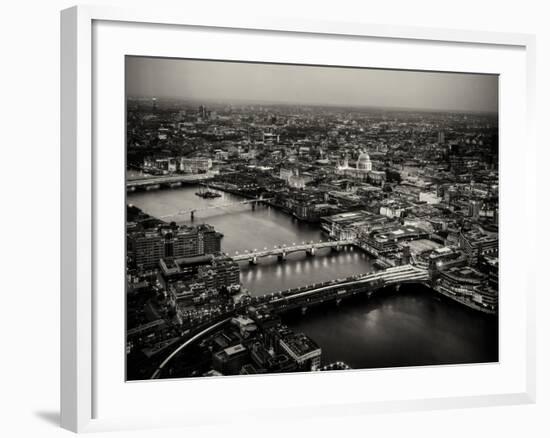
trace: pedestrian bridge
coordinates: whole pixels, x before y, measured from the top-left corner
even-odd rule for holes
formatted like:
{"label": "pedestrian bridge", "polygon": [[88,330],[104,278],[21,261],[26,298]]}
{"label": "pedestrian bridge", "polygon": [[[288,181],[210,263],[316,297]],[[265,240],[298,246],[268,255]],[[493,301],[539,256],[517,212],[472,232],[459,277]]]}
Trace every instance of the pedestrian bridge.
{"label": "pedestrian bridge", "polygon": [[234,206],[250,204],[254,210],[256,205],[265,201],[269,201],[269,199],[265,199],[261,197],[253,199],[249,199],[238,201],[206,205],[202,207],[189,209],[183,209],[173,213],[161,216],[159,216],[160,219],[164,219],[176,216],[190,215],[190,218],[193,220],[196,213],[217,209],[230,207]]}
{"label": "pedestrian bridge", "polygon": [[285,260],[287,255],[293,253],[302,251],[311,256],[315,255],[315,251],[325,248],[330,248],[335,250],[339,250],[343,247],[355,244],[354,240],[337,240],[339,241],[309,242],[310,243],[302,242],[302,244],[282,245],[278,245],[271,249],[265,248],[262,250],[247,250],[243,253],[237,253],[232,257],[234,261],[247,261],[251,264],[256,264],[259,258],[273,256],[277,256],[278,260],[283,261]]}

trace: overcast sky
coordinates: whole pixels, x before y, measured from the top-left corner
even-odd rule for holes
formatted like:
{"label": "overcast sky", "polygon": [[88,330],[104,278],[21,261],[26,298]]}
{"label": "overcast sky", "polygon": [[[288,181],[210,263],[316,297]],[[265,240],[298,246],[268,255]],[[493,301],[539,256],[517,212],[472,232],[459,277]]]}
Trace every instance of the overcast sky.
{"label": "overcast sky", "polygon": [[498,112],[498,76],[455,73],[440,73],[331,67],[318,67],[287,65],[185,60],[160,58],[126,57],[126,83],[128,97],[173,97],[199,101],[203,99],[224,102],[250,101],[297,104],[414,108],[436,110],[482,111]]}

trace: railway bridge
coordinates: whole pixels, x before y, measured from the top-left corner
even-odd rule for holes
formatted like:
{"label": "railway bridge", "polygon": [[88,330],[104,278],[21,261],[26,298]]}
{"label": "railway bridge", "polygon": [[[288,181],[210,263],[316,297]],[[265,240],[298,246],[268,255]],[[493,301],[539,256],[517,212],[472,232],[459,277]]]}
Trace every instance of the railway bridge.
{"label": "railway bridge", "polygon": [[267,309],[278,313],[297,308],[301,308],[303,312],[310,306],[333,300],[338,303],[344,298],[366,292],[369,296],[376,290],[393,285],[399,290],[400,285],[406,283],[429,283],[429,271],[410,265],[397,266],[362,275],[335,280],[323,283],[310,285],[275,293],[264,304]]}
{"label": "railway bridge", "polygon": [[[429,283],[429,271],[410,265],[402,265],[362,275],[320,283],[273,293],[258,297],[252,305],[276,313],[281,313],[294,309],[301,309],[304,314],[308,307],[330,301],[338,303],[344,298],[362,293],[370,296],[375,290],[385,287],[394,286],[398,289],[401,284],[408,283]],[[244,311],[249,305],[243,302],[238,308],[218,316],[195,330],[189,336],[182,340],[181,344],[172,351],[153,372],[151,378],[154,379],[161,378],[164,370],[169,369],[173,359],[188,346],[206,336],[213,333],[223,325],[230,321],[232,317]]]}

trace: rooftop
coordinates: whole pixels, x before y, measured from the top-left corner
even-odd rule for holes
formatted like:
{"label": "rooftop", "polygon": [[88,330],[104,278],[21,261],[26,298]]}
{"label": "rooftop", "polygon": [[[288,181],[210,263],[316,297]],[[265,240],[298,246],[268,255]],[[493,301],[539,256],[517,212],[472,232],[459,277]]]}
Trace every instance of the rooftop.
{"label": "rooftop", "polygon": [[425,231],[419,228],[411,226],[404,226],[398,225],[396,226],[388,227],[374,231],[372,234],[374,238],[380,241],[391,240],[397,240],[408,237],[414,237],[414,236],[426,233]]}
{"label": "rooftop", "polygon": [[242,352],[246,350],[246,349],[242,344],[238,344],[224,349],[223,351],[227,356],[231,356]]}
{"label": "rooftop", "polygon": [[367,222],[375,220],[387,220],[384,216],[380,215],[364,210],[360,210],[356,211],[337,214],[335,215],[324,217],[323,220],[329,222],[335,223],[339,225],[346,225],[358,222]]}
{"label": "rooftop", "polygon": [[453,278],[460,281],[460,280],[469,281],[480,282],[487,277],[482,273],[476,269],[467,266],[463,267],[457,267],[453,267],[442,272],[445,275]]}
{"label": "rooftop", "polygon": [[212,255],[200,255],[202,256],[198,256],[181,258],[176,259],[175,262],[180,266],[186,266],[191,265],[204,264],[208,263],[212,261],[213,257]]}
{"label": "rooftop", "polygon": [[417,254],[432,250],[438,250],[441,246],[440,244],[434,241],[427,239],[421,239],[413,241],[407,243],[412,253]]}
{"label": "rooftop", "polygon": [[320,351],[320,347],[311,339],[302,333],[293,333],[287,335],[281,340],[296,357],[301,357],[318,350]]}

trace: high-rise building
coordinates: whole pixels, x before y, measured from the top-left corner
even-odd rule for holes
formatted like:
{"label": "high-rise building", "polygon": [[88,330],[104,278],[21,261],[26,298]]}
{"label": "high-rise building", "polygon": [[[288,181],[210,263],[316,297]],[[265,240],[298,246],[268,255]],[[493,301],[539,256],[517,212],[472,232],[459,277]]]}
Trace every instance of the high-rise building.
{"label": "high-rise building", "polygon": [[170,246],[174,247],[172,252],[165,251],[165,257],[173,257],[177,258],[184,257],[192,257],[205,254],[204,250],[203,237],[197,228],[186,228],[179,228],[178,231],[166,239],[165,243],[167,250]]}
{"label": "high-rise building", "polygon": [[128,240],[128,246],[129,252],[133,253],[136,266],[141,266],[145,268],[149,268],[157,265],[159,260],[164,256],[164,239],[156,232],[147,232],[143,233],[137,233],[130,236]]}
{"label": "high-rise building", "polygon": [[135,265],[147,269],[157,267],[160,259],[167,258],[186,258],[218,253],[221,249],[221,235],[215,231],[213,227],[209,225],[202,225],[197,227],[182,226],[175,229],[171,228],[167,229],[163,228],[152,231],[130,233],[128,239],[128,249],[129,254],[133,255]]}
{"label": "high-rise building", "polygon": [[198,113],[200,117],[204,120],[208,118],[209,116],[210,111],[208,111],[206,107],[204,105],[200,105],[199,108]]}
{"label": "high-rise building", "polygon": [[199,232],[202,236],[203,246],[203,250],[204,254],[212,254],[217,253],[221,251],[221,236],[211,225],[203,224],[198,227]]}

